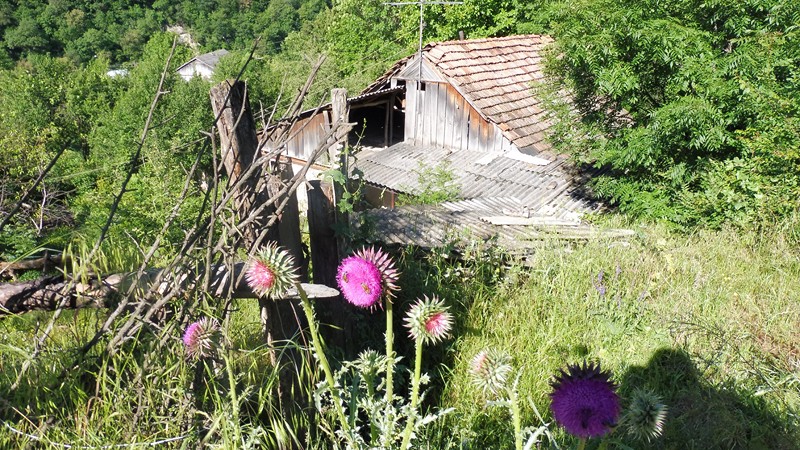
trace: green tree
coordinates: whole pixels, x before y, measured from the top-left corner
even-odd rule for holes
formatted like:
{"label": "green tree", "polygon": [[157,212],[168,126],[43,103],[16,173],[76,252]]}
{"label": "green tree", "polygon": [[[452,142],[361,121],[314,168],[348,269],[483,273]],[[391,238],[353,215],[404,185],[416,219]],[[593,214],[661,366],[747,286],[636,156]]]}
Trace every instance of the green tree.
{"label": "green tree", "polygon": [[588,0],[553,6],[550,12],[558,45],[554,69],[568,81],[576,95],[583,123],[568,135],[585,137],[564,142],[566,148],[575,149],[585,160],[614,170],[598,180],[596,191],[618,202],[624,210],[655,218],[667,218],[681,224],[736,222],[744,224],[762,217],[772,217],[797,207],[796,201],[778,201],[771,194],[787,199],[786,189],[771,189],[772,180],[782,179],[786,186],[795,186],[798,173],[795,152],[786,150],[797,146],[797,69],[800,56],[796,19],[800,17],[800,4],[792,1],[773,0],[698,2],[635,2],[619,0]]}
{"label": "green tree", "polygon": [[[208,97],[209,84],[198,78],[187,83],[173,71],[191,55],[188,49],[179,47],[168,70],[165,90],[169,92],[159,101],[139,160],[130,160],[138,148],[142,131],[174,37],[166,33],[156,33],[145,46],[142,59],[122,81],[124,90],[108,113],[98,120],[89,137],[90,152],[80,178],[81,191],[71,203],[84,236],[95,237],[105,223],[113,198],[120,191],[122,182],[131,170],[133,176],[117,212],[117,218],[109,234],[123,240],[133,239],[136,243],[147,242],[152,236],[152,231],[160,227],[179,195],[190,167],[203,147],[203,136],[199,131],[210,129],[212,118]],[[193,219],[200,196],[196,195],[183,211],[179,223],[167,239],[179,239],[183,237],[180,230],[188,227],[188,221]],[[203,168],[210,164],[210,155],[206,154]]]}

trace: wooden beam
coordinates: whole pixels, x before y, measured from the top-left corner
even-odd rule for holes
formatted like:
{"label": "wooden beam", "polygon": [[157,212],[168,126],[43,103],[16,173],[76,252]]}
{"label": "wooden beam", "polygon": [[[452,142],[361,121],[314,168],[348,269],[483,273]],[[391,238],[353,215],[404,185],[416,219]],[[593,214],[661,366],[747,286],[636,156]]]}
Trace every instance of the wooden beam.
{"label": "wooden beam", "polygon": [[[288,202],[277,219],[277,243],[285,248],[294,259],[298,267],[298,272],[302,281],[308,281],[308,267],[303,246],[299,220],[299,207],[295,190],[289,194]],[[270,176],[267,185],[268,198],[277,197],[294,176],[291,160],[282,158],[277,162],[278,166]],[[277,199],[276,205],[284,201],[285,197]]]}
{"label": "wooden beam", "polygon": [[[344,136],[334,147],[338,153],[331,160],[331,167],[339,170],[344,177],[345,181],[344,186],[338,183],[333,183],[333,204],[336,217],[336,223],[344,225],[348,224],[349,219],[347,214],[339,206],[345,189],[347,188],[349,171],[347,156],[344,148],[348,145],[347,136]],[[332,120],[333,124],[342,123],[347,123],[349,119],[349,111],[347,105],[347,93],[346,89],[332,89]],[[341,259],[344,255],[346,243],[342,235],[336,237],[338,255],[336,259]]]}
{"label": "wooden beam", "polygon": [[[0,314],[17,314],[37,310],[55,310],[61,301],[66,300],[66,308],[95,307],[108,307],[115,296],[124,294],[133,285],[142,292],[151,291],[166,294],[177,282],[187,291],[197,288],[201,280],[194,279],[186,275],[170,282],[164,281],[157,285],[153,285],[161,269],[151,269],[145,273],[143,277],[135,280],[135,274],[126,273],[107,275],[85,283],[69,282],[61,276],[48,276],[35,280],[17,283],[5,283],[0,286]],[[233,281],[237,280],[245,267],[245,263],[236,263],[231,272],[224,264],[211,267],[213,290],[208,294],[216,296],[224,296]],[[334,298],[338,296],[338,290],[329,286],[305,283],[301,285],[310,298]],[[254,298],[258,297],[245,282],[236,285],[233,290],[233,298]],[[297,291],[292,288],[282,297],[288,299],[300,297]],[[184,271],[185,274],[203,271]],[[64,292],[65,287],[69,287],[68,291]]]}
{"label": "wooden beam", "polygon": [[384,148],[388,148],[390,144],[390,118],[392,107],[391,103],[392,99],[391,98],[384,103],[385,109],[384,132]]}
{"label": "wooden beam", "polygon": [[[317,285],[324,285],[333,287],[337,285],[336,278],[339,261],[339,241],[335,235],[336,211],[334,204],[334,189],[331,183],[318,180],[309,181],[311,188],[307,191],[308,199],[308,213],[313,281]],[[348,318],[350,314],[346,301],[319,303],[317,307],[322,323],[333,323],[338,324],[339,330],[329,327],[323,327],[325,340],[349,353],[352,348],[352,327]]]}

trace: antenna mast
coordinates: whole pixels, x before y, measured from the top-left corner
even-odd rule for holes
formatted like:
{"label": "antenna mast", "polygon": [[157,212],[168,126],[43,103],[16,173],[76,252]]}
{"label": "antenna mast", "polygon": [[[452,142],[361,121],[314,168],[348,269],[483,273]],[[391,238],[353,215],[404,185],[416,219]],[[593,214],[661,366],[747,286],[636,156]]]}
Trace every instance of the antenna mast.
{"label": "antenna mast", "polygon": [[385,5],[394,6],[406,6],[419,5],[419,30],[418,53],[418,77],[417,81],[421,83],[422,63],[422,54],[423,34],[423,30],[425,26],[423,10],[425,5],[454,5],[463,4],[463,1],[435,1],[418,0],[414,1],[396,2],[388,3],[384,3]]}

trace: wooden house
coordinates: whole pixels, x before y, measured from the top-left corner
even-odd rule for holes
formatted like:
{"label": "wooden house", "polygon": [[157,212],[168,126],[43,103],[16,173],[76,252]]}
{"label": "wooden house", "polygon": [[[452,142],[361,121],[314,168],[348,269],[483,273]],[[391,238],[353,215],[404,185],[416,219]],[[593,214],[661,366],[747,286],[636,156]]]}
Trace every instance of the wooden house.
{"label": "wooden house", "polygon": [[[423,50],[421,59],[415,54],[401,60],[360,94],[347,100],[351,121],[358,122],[355,133],[363,136],[361,145],[386,147],[399,142],[437,146],[456,150],[468,149],[489,153],[503,153],[512,151],[533,155],[549,152],[550,147],[545,138],[550,124],[540,101],[533,93],[534,84],[543,78],[543,51],[553,40],[547,35],[525,35],[496,38],[452,41],[428,44]],[[330,104],[315,110],[305,111],[295,129],[305,129],[289,147],[289,155],[302,159],[322,136],[321,127],[330,126]]]}
{"label": "wooden house", "polygon": [[[431,43],[424,47],[421,55],[415,54],[399,61],[360,94],[347,100],[349,121],[358,123],[349,141],[361,143],[362,149],[355,157],[352,174],[365,182],[367,199],[377,206],[394,207],[398,193],[418,193],[431,167],[448,171],[463,200],[492,198],[491,204],[516,205],[527,218],[536,217],[535,223],[545,223],[540,218],[550,218],[552,223],[578,223],[582,214],[600,209],[601,205],[586,194],[586,177],[594,174],[577,170],[566,156],[555,153],[547,139],[547,132],[552,125],[542,100],[535,95],[535,87],[544,77],[544,53],[553,40],[543,35],[516,36]],[[294,139],[288,146],[288,156],[303,161],[316,145],[330,123],[330,105],[325,105],[317,111],[301,116]]]}
{"label": "wooden house", "polygon": [[516,151],[533,155],[551,150],[544,133],[550,125],[540,101],[533,93],[534,85],[543,78],[543,50],[554,41],[547,35],[525,35],[496,38],[452,41],[430,44],[423,49],[422,60],[416,54],[400,61],[383,76],[366,89],[365,94],[397,86],[405,86],[405,140],[417,144],[438,146],[455,150],[468,149],[490,153]]}

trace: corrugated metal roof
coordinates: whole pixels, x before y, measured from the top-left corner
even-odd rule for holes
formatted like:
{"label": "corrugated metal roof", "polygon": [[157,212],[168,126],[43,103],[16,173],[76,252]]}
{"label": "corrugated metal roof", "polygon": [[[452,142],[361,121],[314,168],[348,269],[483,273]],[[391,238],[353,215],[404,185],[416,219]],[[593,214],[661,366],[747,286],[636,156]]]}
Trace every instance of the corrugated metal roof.
{"label": "corrugated metal roof", "polygon": [[377,209],[365,211],[353,216],[353,226],[357,227],[359,223],[368,223],[373,240],[389,244],[414,245],[429,248],[441,247],[455,243],[473,240],[486,241],[492,240],[495,245],[512,252],[524,253],[539,246],[543,240],[550,238],[582,240],[597,238],[615,238],[628,237],[634,234],[631,230],[599,230],[595,227],[570,220],[539,216],[531,213],[519,199],[512,197],[489,197],[445,203],[435,206],[406,206],[393,209]]}
{"label": "corrugated metal roof", "polygon": [[[423,50],[423,57],[479,111],[488,120],[498,125],[505,136],[521,150],[531,154],[546,152],[552,150],[543,133],[552,125],[541,114],[540,100],[533,95],[533,86],[544,78],[543,50],[555,41],[548,35],[522,35],[495,38],[441,42],[428,44]],[[382,88],[409,63],[417,56],[412,55],[396,64],[363,92],[368,93]],[[566,100],[568,94],[560,93]]]}
{"label": "corrugated metal roof", "polygon": [[429,176],[439,169],[451,175],[452,184],[458,187],[462,199],[477,199],[491,197],[514,197],[536,215],[573,220],[579,218],[582,214],[601,210],[604,206],[585,195],[585,176],[594,174],[581,173],[570,164],[565,164],[566,157],[555,157],[546,165],[530,163],[499,154],[488,164],[482,163],[486,153],[469,150],[452,150],[431,146],[419,146],[404,142],[382,150],[366,150],[356,155],[356,161],[352,166],[366,182],[399,192],[420,194],[420,176]]}

